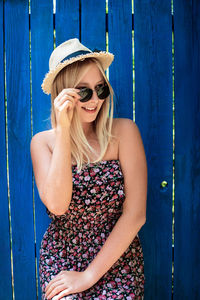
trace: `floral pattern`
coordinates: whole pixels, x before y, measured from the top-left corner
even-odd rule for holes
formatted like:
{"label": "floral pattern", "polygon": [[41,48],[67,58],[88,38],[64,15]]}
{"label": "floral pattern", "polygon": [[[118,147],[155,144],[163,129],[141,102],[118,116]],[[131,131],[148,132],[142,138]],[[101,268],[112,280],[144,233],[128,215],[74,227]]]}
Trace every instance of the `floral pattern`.
{"label": "floral pattern", "polygon": [[[72,166],[73,182],[73,186],[72,199],[68,210],[63,216],[56,216],[47,211],[52,221],[44,235],[41,245],[40,254],[40,279],[43,296],[45,300],[44,291],[46,286],[50,280],[62,270],[84,271],[97,254],[105,242],[122,212],[122,206],[125,198],[124,185],[124,179],[119,160],[110,160],[87,164],[79,173],[76,166]],[[144,266],[142,249],[138,235],[137,235],[128,248],[120,258],[100,280],[93,286],[89,289],[83,292],[64,297],[63,299],[83,299],[87,300],[110,299],[125,299],[129,300],[134,299],[138,300],[143,299],[144,293]]]}

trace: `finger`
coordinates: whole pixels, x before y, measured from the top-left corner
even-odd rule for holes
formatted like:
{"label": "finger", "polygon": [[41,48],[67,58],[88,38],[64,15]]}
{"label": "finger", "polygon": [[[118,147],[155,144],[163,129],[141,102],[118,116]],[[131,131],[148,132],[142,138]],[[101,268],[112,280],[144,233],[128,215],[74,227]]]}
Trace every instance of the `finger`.
{"label": "finger", "polygon": [[55,102],[54,103],[54,107],[56,107],[56,108],[63,104],[65,101],[70,100],[72,102],[74,102],[75,101],[73,97],[69,95],[65,95],[61,98],[59,98],[61,99]]}
{"label": "finger", "polygon": [[59,282],[60,280],[61,282],[60,274],[59,274],[55,276],[47,285],[45,289],[45,292],[50,291],[48,290],[52,289],[52,285],[54,285],[54,284]]}
{"label": "finger", "polygon": [[80,91],[80,89],[73,88],[75,89],[69,89],[69,93],[74,96],[76,97],[80,97],[80,95],[78,94]]}
{"label": "finger", "polygon": [[60,100],[63,96],[67,94],[68,95],[78,98],[81,96],[77,93],[81,90],[77,89],[73,89],[67,88],[69,89],[63,89],[55,99],[54,102],[56,102]]}
{"label": "finger", "polygon": [[70,88],[66,90],[69,94],[70,92],[70,95],[77,96],[79,97],[81,95],[77,94],[80,92],[80,89],[74,88]]}
{"label": "finger", "polygon": [[73,103],[71,101],[67,101],[64,103],[63,104],[61,107],[60,106],[58,110],[61,112],[66,108],[74,109],[73,108]]}
{"label": "finger", "polygon": [[61,271],[56,275],[53,277],[54,278],[50,280],[46,287],[47,288],[50,284],[58,281],[62,279],[62,278],[61,274],[62,275],[67,272],[63,270],[64,271]]}
{"label": "finger", "polygon": [[61,300],[63,297],[68,295],[72,293],[72,291],[71,293],[69,288],[68,288],[64,290],[54,297],[53,300]]}
{"label": "finger", "polygon": [[51,281],[49,283],[46,287],[45,289],[45,293],[48,294],[57,286],[63,283],[60,278],[56,278]]}
{"label": "finger", "polygon": [[55,296],[60,293],[64,290],[66,289],[66,284],[65,286],[62,282],[60,285],[59,283],[56,287],[55,285],[54,288],[50,291],[46,292],[45,296],[47,299],[51,299]]}

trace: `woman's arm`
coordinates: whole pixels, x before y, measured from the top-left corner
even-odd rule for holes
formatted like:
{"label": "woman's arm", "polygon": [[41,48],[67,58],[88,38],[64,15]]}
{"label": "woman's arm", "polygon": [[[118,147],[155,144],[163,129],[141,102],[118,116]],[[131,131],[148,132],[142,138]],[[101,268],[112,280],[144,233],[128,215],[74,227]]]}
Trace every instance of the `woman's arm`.
{"label": "woman's arm", "polygon": [[42,132],[33,136],[31,143],[31,154],[33,167],[36,183],[39,193],[41,199],[49,211],[57,215],[64,214],[67,210],[68,207],[71,200],[72,190],[72,181],[71,158],[71,154],[70,139],[68,131],[64,129],[60,128],[55,135],[55,143],[54,148],[52,153],[51,153],[46,140],[46,136],[51,133]]}
{"label": "woman's arm", "polygon": [[[40,197],[43,202],[50,212],[56,215],[63,215],[67,210],[71,201],[72,193],[72,173],[70,131],[71,122],[75,105],[80,97],[77,93],[78,89],[68,89],[63,89],[59,94],[54,101],[54,110],[56,118],[56,128],[52,131],[37,134],[32,138],[31,145],[31,154],[35,178]],[[51,133],[51,140],[54,139],[55,143],[52,154],[48,146],[48,138]]]}
{"label": "woman's arm", "polygon": [[120,142],[119,147],[119,157],[124,177],[125,199],[123,206],[123,212],[101,249],[85,271],[81,272],[71,271],[62,271],[51,280],[46,289],[46,294],[48,300],[55,296],[53,299],[58,300],[65,296],[86,290],[92,286],[107,272],[126,250],[129,246],[146,220],[146,205],[147,183],[147,171],[146,160],[143,145],[138,128],[130,119],[118,119],[117,134]]}
{"label": "woman's arm", "polygon": [[146,221],[146,207],[147,185],[147,171],[146,160],[143,145],[139,131],[135,123],[128,119],[118,119],[118,134],[120,142],[119,147],[119,157],[124,177],[125,199],[123,207],[123,212],[121,216],[118,220],[103,246],[95,258],[91,263],[86,270],[87,276],[92,279],[93,284],[99,280],[112,266],[121,256],[126,250],[139,231]]}

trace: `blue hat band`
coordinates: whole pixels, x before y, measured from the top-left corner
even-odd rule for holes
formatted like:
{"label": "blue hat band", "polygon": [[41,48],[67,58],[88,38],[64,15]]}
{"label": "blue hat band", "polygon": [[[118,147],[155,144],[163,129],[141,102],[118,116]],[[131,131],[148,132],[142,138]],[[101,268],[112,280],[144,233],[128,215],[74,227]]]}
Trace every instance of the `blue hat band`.
{"label": "blue hat band", "polygon": [[66,60],[76,57],[80,55],[91,53],[92,53],[92,52],[85,50],[86,51],[82,50],[81,51],[77,51],[67,56],[63,59],[62,60],[60,63],[64,62]]}

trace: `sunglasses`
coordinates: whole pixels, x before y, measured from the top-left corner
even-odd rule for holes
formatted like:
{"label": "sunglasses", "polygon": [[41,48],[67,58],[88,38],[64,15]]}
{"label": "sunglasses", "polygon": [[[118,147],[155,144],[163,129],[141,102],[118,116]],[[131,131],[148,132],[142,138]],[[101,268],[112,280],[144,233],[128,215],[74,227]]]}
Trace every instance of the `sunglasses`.
{"label": "sunglasses", "polygon": [[[110,91],[108,85],[105,83],[104,83],[96,86],[95,89],[97,95],[100,100],[102,100],[106,98],[110,95]],[[90,100],[91,99],[93,94],[93,90],[89,88],[85,87],[81,87],[79,90],[81,91],[77,93],[81,96],[80,102],[86,102]]]}

